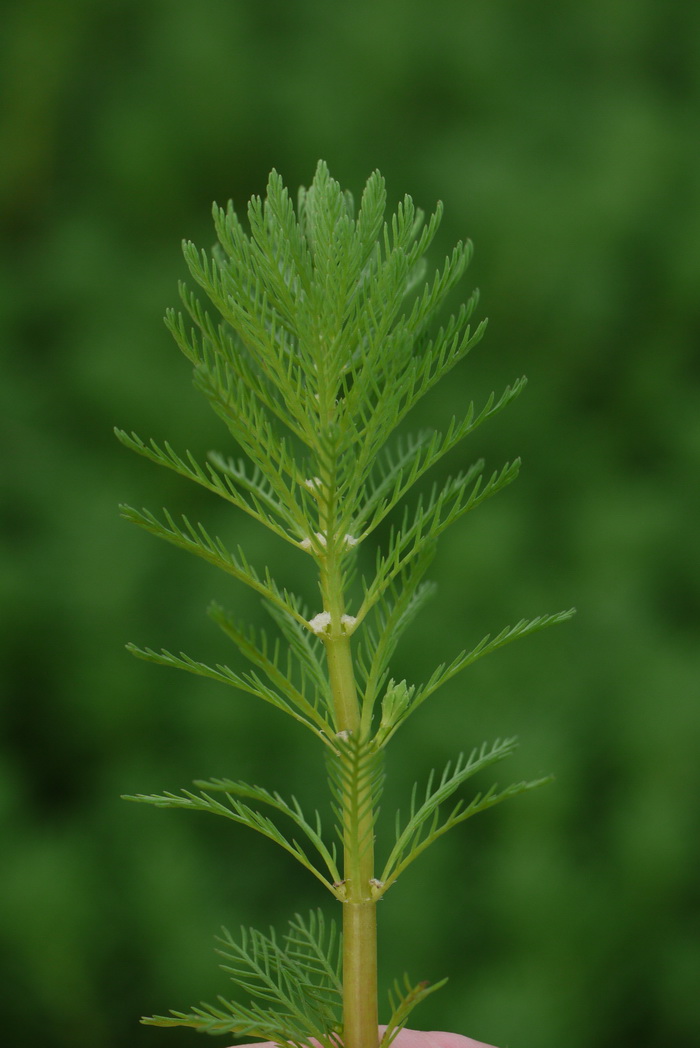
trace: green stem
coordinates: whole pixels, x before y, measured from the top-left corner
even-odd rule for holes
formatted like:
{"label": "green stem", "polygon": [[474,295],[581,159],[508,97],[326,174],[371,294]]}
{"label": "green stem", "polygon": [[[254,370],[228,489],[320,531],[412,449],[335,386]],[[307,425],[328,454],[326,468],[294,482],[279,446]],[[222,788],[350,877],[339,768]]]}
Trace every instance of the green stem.
{"label": "green stem", "polygon": [[[343,1036],[345,1048],[377,1048],[378,1038],[376,914],[376,901],[372,898],[371,883],[374,877],[373,816],[371,806],[364,803],[365,798],[345,796],[343,800],[345,898],[343,906]],[[339,731],[357,735],[361,725],[359,704],[356,690],[350,641],[342,623],[344,608],[342,577],[335,557],[331,553],[321,571],[321,586],[325,610],[331,617],[330,629],[325,642],[337,726]],[[366,812],[358,821],[358,811]]]}

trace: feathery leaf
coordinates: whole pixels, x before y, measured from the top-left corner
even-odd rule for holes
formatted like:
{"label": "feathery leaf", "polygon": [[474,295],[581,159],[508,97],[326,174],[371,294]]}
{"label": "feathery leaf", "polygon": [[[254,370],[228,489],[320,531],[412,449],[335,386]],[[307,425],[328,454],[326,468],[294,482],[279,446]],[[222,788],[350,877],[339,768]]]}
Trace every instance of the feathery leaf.
{"label": "feathery leaf", "polygon": [[305,621],[297,609],[298,601],[286,591],[280,589],[266,569],[263,579],[249,563],[239,546],[236,556],[228,550],[220,539],[210,537],[202,524],[193,525],[186,517],[182,516],[183,526],[178,526],[168,511],[164,509],[165,524],[161,522],[148,510],[139,511],[127,505],[121,505],[121,515],[150,533],[176,546],[194,554],[238,579],[289,614],[299,622],[306,625]]}
{"label": "feathery leaf", "polygon": [[425,981],[412,985],[406,973],[403,978],[403,988],[398,979],[394,981],[393,988],[389,990],[389,1002],[391,1010],[390,1018],[379,1044],[379,1048],[388,1048],[405,1025],[412,1010],[431,994],[445,985],[449,981],[445,978],[436,983],[432,984]]}
{"label": "feathery leaf", "polygon": [[551,781],[550,777],[531,782],[523,782],[511,785],[499,793],[495,785],[484,794],[479,794],[465,808],[464,801],[458,801],[447,816],[441,816],[440,807],[468,778],[494,763],[512,754],[517,746],[517,740],[512,738],[494,742],[489,750],[485,742],[479,750],[474,749],[467,760],[461,753],[454,764],[448,762],[436,786],[433,772],[430,774],[422,802],[418,802],[417,783],[413,789],[409,816],[402,829],[399,812],[396,821],[396,842],[387,860],[380,879],[383,891],[387,890],[405,869],[411,863],[437,839],[458,823],[508,798]]}
{"label": "feathery leaf", "polygon": [[[178,794],[168,792],[151,795],[127,795],[124,799],[159,807],[202,811],[222,816],[257,832],[277,844],[314,875],[332,894],[336,894],[333,883],[315,866],[297,840],[288,840],[275,824],[266,816],[240,801],[237,796],[248,797],[269,805],[291,818],[297,827],[301,829],[320,854],[334,880],[338,880],[336,866],[331,852],[325,847],[318,832],[305,819],[297,803],[290,806],[277,795],[270,794],[258,787],[248,786],[244,783],[230,783],[221,779],[225,786],[221,787],[214,784],[214,789],[224,789],[227,805],[204,793],[197,794],[184,789]],[[228,784],[234,789],[225,790]]]}
{"label": "feathery leaf", "polygon": [[[346,738],[342,732],[333,739],[336,749],[335,753],[327,755],[329,782],[334,799],[333,809],[337,819],[337,832],[348,853],[355,857],[355,861],[359,861],[373,841],[373,832],[378,812],[378,802],[381,795],[383,783],[383,765],[382,756],[376,749],[371,740],[350,734]],[[355,876],[357,871],[346,871],[346,876]]]}
{"label": "feathery leaf", "polygon": [[298,914],[289,924],[289,930],[280,941],[272,928],[267,935],[253,929],[241,928],[238,940],[224,928],[217,951],[223,959],[221,967],[238,987],[249,993],[254,1000],[247,1006],[219,996],[216,1006],[202,1004],[188,1012],[173,1011],[168,1017],[158,1016],[141,1019],[144,1024],[160,1026],[187,1026],[210,1034],[227,1033],[240,1037],[249,1036],[283,1043],[306,1044],[311,1036],[324,1048],[340,1048],[342,985],[340,979],[340,940],[332,921],[327,931],[322,913],[311,912],[306,922]]}

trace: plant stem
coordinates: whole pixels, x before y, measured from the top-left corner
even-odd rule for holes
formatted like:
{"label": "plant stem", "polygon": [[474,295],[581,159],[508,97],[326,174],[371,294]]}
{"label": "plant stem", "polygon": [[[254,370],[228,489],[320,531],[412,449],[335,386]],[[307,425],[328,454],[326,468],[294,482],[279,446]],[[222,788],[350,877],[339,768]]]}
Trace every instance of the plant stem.
{"label": "plant stem", "polygon": [[[378,1042],[376,904],[371,892],[371,881],[374,876],[373,813],[369,798],[349,796],[345,794],[343,798],[345,900],[343,904],[343,1019],[345,1048],[376,1048]],[[350,640],[341,624],[344,611],[342,576],[335,558],[331,553],[321,571],[321,587],[325,609],[331,616],[330,632],[325,642],[329,673],[338,730],[358,736],[361,724],[359,703],[356,690]]]}

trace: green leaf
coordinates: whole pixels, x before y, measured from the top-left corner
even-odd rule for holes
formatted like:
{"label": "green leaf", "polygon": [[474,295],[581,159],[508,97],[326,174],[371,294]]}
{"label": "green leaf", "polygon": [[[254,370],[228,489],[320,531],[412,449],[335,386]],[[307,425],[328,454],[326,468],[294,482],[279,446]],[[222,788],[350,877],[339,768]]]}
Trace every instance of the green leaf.
{"label": "green leaf", "polygon": [[239,546],[236,556],[228,550],[220,539],[210,537],[202,524],[192,525],[186,517],[182,517],[183,527],[178,526],[168,511],[164,509],[165,524],[161,522],[148,510],[139,511],[127,505],[121,505],[121,515],[127,520],[136,524],[150,533],[180,548],[192,553],[236,578],[288,613],[299,622],[305,625],[305,621],[296,608],[298,603],[290,594],[278,587],[267,570],[262,579],[248,561]]}
{"label": "green leaf", "polygon": [[339,938],[332,923],[329,937],[325,936],[325,922],[318,911],[305,923],[299,915],[290,924],[290,931],[279,944],[273,929],[266,935],[254,929],[242,929],[237,942],[226,929],[220,939],[221,947],[217,951],[226,961],[221,966],[238,986],[257,998],[274,1004],[291,1028],[308,1036],[324,1037],[338,1027],[341,1021],[342,985],[339,976]]}
{"label": "green leaf", "polygon": [[360,401],[356,413],[356,475],[363,479],[369,474],[380,451],[398,425],[423,396],[467,354],[480,339],[486,327],[482,322],[473,334],[466,322],[471,307],[464,306],[418,353],[411,337],[406,334],[380,334],[382,352],[385,357],[384,366],[370,367],[363,361],[364,388],[358,387],[357,397]]}
{"label": "green leaf", "polygon": [[[322,642],[295,618],[290,615],[287,610],[264,600],[263,606],[279,628],[290,648],[294,653],[304,679],[308,681],[311,688],[315,689],[317,696],[329,696],[329,683],[324,664],[321,660],[323,649]],[[305,625],[310,616],[308,610],[298,605],[299,610]]]}
{"label": "green leaf", "polygon": [[479,750],[474,749],[467,760],[461,753],[454,764],[448,762],[436,786],[434,772],[430,774],[422,802],[418,802],[417,783],[413,788],[409,817],[402,828],[399,813],[396,822],[396,841],[380,877],[383,892],[387,890],[404,870],[436,840],[454,826],[508,798],[551,781],[551,777],[514,784],[498,793],[495,785],[484,794],[479,794],[466,806],[460,799],[446,816],[441,813],[440,808],[468,778],[494,763],[512,755],[517,745],[517,739],[498,740],[488,749],[485,742]]}
{"label": "green leaf", "polygon": [[307,823],[296,804],[289,806],[277,795],[271,795],[257,787],[251,787],[243,783],[231,784],[239,795],[253,798],[268,804],[289,816],[311,841],[320,853],[331,875],[331,881],[319,870],[296,840],[288,840],[275,824],[268,817],[240,801],[233,790],[225,792],[227,805],[203,792],[198,794],[183,789],[180,794],[167,792],[157,795],[127,795],[123,799],[164,808],[176,808],[195,811],[202,811],[221,816],[255,831],[278,845],[314,875],[335,896],[334,880],[338,880],[336,867],[330,851],[323,845],[319,834]]}
{"label": "green leaf", "polygon": [[484,485],[479,475],[484,463],[478,462],[466,473],[449,479],[439,492],[434,488],[426,504],[419,502],[411,522],[406,510],[401,528],[391,533],[388,551],[378,559],[376,575],[366,590],[362,604],[356,617],[359,623],[382,596],[397,576],[401,574],[415,557],[419,555],[426,544],[432,542],[448,527],[458,519],[512,482],[519,475],[520,459],[502,468],[500,472],[495,472]]}
{"label": "green leaf", "polygon": [[485,421],[491,418],[517,397],[526,385],[526,379],[522,378],[507,388],[496,403],[493,392],[477,416],[472,401],[466,415],[460,423],[453,417],[445,434],[429,431],[401,440],[396,454],[386,453],[377,464],[378,481],[374,484],[363,501],[360,514],[353,522],[353,531],[364,538],[371,533],[421,477],[437,462]]}
{"label": "green leaf", "polygon": [[259,398],[242,383],[237,382],[235,374],[219,361],[215,360],[208,365],[202,365],[195,369],[194,384],[208,399],[213,409],[226,425],[232,435],[254,464],[265,473],[266,478],[279,497],[293,513],[295,505],[294,495],[302,481],[296,460],[288,439],[275,423]]}
{"label": "green leaf", "polygon": [[362,196],[356,223],[356,236],[360,249],[360,257],[362,269],[366,267],[369,260],[376,248],[377,239],[382,229],[386,204],[386,191],[385,180],[376,169],[370,176],[365,186]]}
{"label": "green leaf", "polygon": [[382,755],[374,746],[371,740],[347,733],[340,733],[333,739],[336,749],[335,753],[327,756],[329,783],[334,800],[333,809],[336,819],[336,829],[346,853],[345,878],[359,878],[359,866],[355,868],[373,842],[379,802],[384,780]]}
{"label": "green leaf", "polygon": [[364,692],[362,700],[362,732],[365,736],[370,733],[373,711],[377,696],[388,674],[388,665],[402,634],[428,599],[435,593],[435,584],[421,581],[434,557],[435,545],[430,543],[425,545],[420,553],[384,594],[384,599],[375,606],[373,620],[365,624],[356,652],[356,663],[361,676],[364,680]]}
{"label": "green leaf", "polygon": [[403,988],[398,980],[394,981],[393,988],[389,992],[389,1001],[391,1012],[389,1021],[380,1041],[379,1048],[388,1048],[405,1025],[409,1016],[413,1009],[431,994],[445,985],[448,981],[446,978],[432,985],[425,981],[412,985],[407,975],[403,976]]}
{"label": "green leaf", "polygon": [[291,685],[284,691],[288,698],[293,700],[291,705],[279,692],[265,684],[256,673],[248,672],[239,675],[222,663],[213,667],[192,659],[182,652],[178,657],[165,649],[157,652],[149,648],[141,648],[130,642],[126,647],[129,652],[140,659],[170,668],[180,669],[192,674],[220,682],[252,695],[272,705],[301,723],[319,737],[326,745],[330,745],[328,738],[333,733],[333,729],[323,717],[300,695],[297,702],[291,698],[294,693]]}
{"label": "green leaf", "polygon": [[289,932],[285,935],[287,956],[300,964],[310,979],[328,987],[328,994],[334,994],[336,999],[342,995],[342,938],[334,921],[330,922],[327,932],[322,910],[311,911],[306,923],[298,913],[289,923]]}
{"label": "green leaf", "polygon": [[[226,458],[217,452],[210,452],[208,458],[215,468],[225,476],[225,480],[230,480],[236,488],[241,488],[251,493],[251,500],[256,507],[262,506],[266,513],[277,513],[281,515],[285,512],[280,503],[277,492],[280,487],[279,481],[276,486],[268,481],[263,471],[255,465],[251,471],[243,460],[235,460],[230,457]],[[306,535],[309,527],[306,509],[312,505],[303,484],[297,493],[302,495],[298,505],[293,496],[293,492],[284,486],[284,505],[291,501],[294,508],[287,515],[290,526],[298,526]]]}
{"label": "green leaf", "polygon": [[562,612],[539,616],[531,620],[521,619],[516,625],[506,627],[494,637],[488,633],[472,650],[462,652],[447,666],[441,665],[434,672],[427,683],[417,688],[411,706],[406,715],[414,710],[441,686],[477,660],[505,646],[515,640],[532,634],[553,625],[568,621],[576,612],[575,607]]}
{"label": "green leaf", "polygon": [[203,1004],[189,1012],[172,1010],[169,1016],[158,1015],[140,1018],[143,1025],[170,1028],[183,1026],[211,1035],[229,1033],[238,1037],[249,1037],[274,1040],[281,1031],[281,1024],[272,1013],[267,1016],[260,1010],[254,1011],[222,997],[218,997],[219,1007]]}
{"label": "green leaf", "polygon": [[[213,601],[208,610],[209,616],[249,661],[262,670],[277,692],[283,694],[289,703],[328,736],[334,734],[335,729],[326,717],[319,712],[318,705],[323,704],[332,720],[334,713],[332,698],[327,680],[314,673],[308,685],[308,661],[298,658],[299,645],[286,648],[287,655],[284,666],[281,664],[280,643],[270,644],[264,630],[241,625],[217,603]],[[293,679],[293,668],[298,668],[301,679],[301,690],[294,686]],[[305,690],[308,686],[313,697],[308,699]]]}
{"label": "green leaf", "polygon": [[249,799],[269,806],[289,817],[305,835],[324,861],[333,882],[339,882],[341,877],[336,861],[336,852],[334,844],[330,849],[324,843],[319,813],[316,810],[313,824],[307,820],[296,798],[291,797],[291,803],[287,802],[276,792],[272,793],[260,787],[224,778],[216,778],[209,780],[197,780],[193,785],[207,793],[222,792],[226,794],[227,798],[238,797]]}
{"label": "green leaf", "polygon": [[327,929],[321,911],[311,913],[306,921],[298,915],[289,923],[289,929],[280,942],[272,928],[267,935],[253,929],[242,928],[237,941],[225,928],[217,951],[225,962],[220,965],[237,986],[255,998],[246,1006],[219,996],[216,1006],[202,1004],[188,1012],[173,1011],[168,1017],[156,1016],[141,1020],[146,1024],[161,1026],[187,1026],[210,1034],[223,1033],[264,1039],[284,1043],[306,1044],[314,1037],[323,1048],[338,1048],[341,1022],[342,986],[340,975],[341,942],[333,921]]}
{"label": "green leaf", "polygon": [[[199,368],[214,370],[221,367],[235,387],[242,387],[246,395],[305,442],[310,430],[302,413],[302,408],[311,408],[298,366],[291,353],[292,335],[280,322],[278,317],[264,317],[262,327],[256,317],[248,318],[248,322],[214,323],[195,295],[181,283],[180,297],[195,327],[186,331],[183,320],[172,311],[166,314],[166,324],[187,357]],[[215,253],[213,263],[225,285],[227,278],[226,267]],[[229,302],[229,308],[241,309],[241,297],[234,290],[235,304]],[[296,410],[294,414],[285,409],[293,398]]]}
{"label": "green leaf", "polygon": [[277,501],[271,490],[258,492],[254,484],[243,482],[250,492],[247,498],[234,484],[233,477],[237,475],[234,468],[224,466],[223,477],[209,464],[201,467],[190,453],[186,452],[187,462],[180,458],[167,441],[162,449],[153,439],[146,445],[134,432],[130,435],[116,428],[115,433],[122,444],[144,457],[189,479],[222,498],[256,519],[284,540],[296,546],[310,528],[304,527],[300,536],[297,520],[291,516],[284,505]]}

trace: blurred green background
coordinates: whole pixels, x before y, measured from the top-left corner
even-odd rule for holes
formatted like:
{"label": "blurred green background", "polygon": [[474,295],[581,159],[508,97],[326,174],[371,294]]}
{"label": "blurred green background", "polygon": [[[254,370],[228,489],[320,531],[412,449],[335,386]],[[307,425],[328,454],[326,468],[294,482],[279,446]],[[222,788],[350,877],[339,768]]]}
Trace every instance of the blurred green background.
{"label": "blurred green background", "polygon": [[7,1043],[54,1048],[116,1048],[200,1043],[193,1033],[140,1028],[137,1017],[228,992],[210,947],[219,925],[274,924],[327,900],[270,845],[215,819],[126,805],[118,794],[176,788],[199,776],[228,775],[291,791],[324,807],[317,750],[281,716],[225,689],[134,661],[123,650],[127,640],[219,659],[231,658],[203,613],[212,596],[255,619],[258,603],[233,582],[120,521],[116,503],[169,507],[199,518],[314,599],[298,563],[249,523],[120,447],[111,435],[114,424],[202,453],[227,446],[227,434],[190,387],[189,369],[160,323],[184,273],[179,238],[211,244],[210,202],[233,198],[241,211],[275,165],[291,188],[309,182],[320,156],[343,185],[359,193],[372,168],[384,172],[393,204],[407,191],[427,210],[442,198],[447,214],[432,261],[467,234],[477,247],[464,294],[477,284],[491,321],[486,340],[415,421],[434,424],[525,372],[528,392],[462,452],[495,466],[519,453],[525,462],[520,482],[447,534],[433,570],[441,591],[397,654],[397,675],[415,679],[506,622],[577,604],[577,619],[477,664],[407,724],[390,758],[385,815],[431,767],[485,739],[518,733],[523,747],[498,778],[555,772],[557,784],[481,817],[448,837],[408,873],[381,906],[382,977],[451,978],[412,1020],[420,1028],[454,1030],[510,1048],[652,1048],[695,1043],[700,1032],[698,866],[700,553],[698,547],[700,154],[700,6],[695,2],[500,0],[326,0],[19,0],[4,7],[0,39],[2,272],[2,753],[0,757],[2,1024]]}

